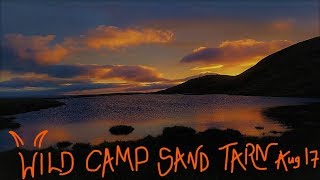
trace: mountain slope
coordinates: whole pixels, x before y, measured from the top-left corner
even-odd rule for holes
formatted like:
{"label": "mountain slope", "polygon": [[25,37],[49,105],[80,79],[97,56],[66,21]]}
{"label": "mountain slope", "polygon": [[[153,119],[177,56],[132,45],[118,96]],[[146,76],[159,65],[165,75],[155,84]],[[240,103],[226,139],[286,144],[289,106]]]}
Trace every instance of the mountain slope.
{"label": "mountain slope", "polygon": [[170,94],[174,93],[187,94],[227,94],[250,95],[275,96],[290,96],[313,97],[320,97],[320,37],[316,37],[296,44],[268,56],[254,66],[237,76],[213,75],[205,76],[190,80],[186,82],[159,92],[157,93],[165,93]]}

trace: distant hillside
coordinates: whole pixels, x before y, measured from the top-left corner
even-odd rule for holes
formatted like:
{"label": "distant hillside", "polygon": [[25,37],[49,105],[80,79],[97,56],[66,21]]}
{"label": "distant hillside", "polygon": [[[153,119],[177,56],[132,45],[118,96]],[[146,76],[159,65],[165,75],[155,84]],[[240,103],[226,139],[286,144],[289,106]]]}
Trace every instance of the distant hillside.
{"label": "distant hillside", "polygon": [[313,97],[320,97],[320,37],[316,37],[296,44],[277,52],[263,59],[254,66],[237,76],[215,75],[210,75],[192,79],[181,84],[159,92],[157,93],[170,94],[176,93],[183,94],[226,94],[249,95],[274,96],[290,96]]}

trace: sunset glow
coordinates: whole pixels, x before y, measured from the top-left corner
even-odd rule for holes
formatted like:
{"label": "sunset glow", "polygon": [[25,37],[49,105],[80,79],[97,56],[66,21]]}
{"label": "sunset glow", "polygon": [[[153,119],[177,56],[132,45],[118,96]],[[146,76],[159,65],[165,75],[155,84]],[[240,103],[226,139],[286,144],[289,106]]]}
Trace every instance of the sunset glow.
{"label": "sunset glow", "polygon": [[[47,95],[128,92],[152,92],[170,87],[202,74],[218,74],[237,75],[254,65],[265,57],[295,43],[315,36],[319,33],[317,27],[316,8],[315,2],[294,3],[258,2],[250,1],[250,6],[240,2],[220,2],[177,3],[169,7],[168,2],[119,3],[95,2],[89,5],[85,2],[63,3],[33,1],[28,5],[4,0],[2,4],[1,49],[0,90],[4,96],[12,96],[21,94],[40,95]],[[72,4],[72,10],[67,10]],[[24,11],[19,11],[23,5]],[[273,11],[268,16],[264,14]],[[254,13],[248,10],[255,9]]]}

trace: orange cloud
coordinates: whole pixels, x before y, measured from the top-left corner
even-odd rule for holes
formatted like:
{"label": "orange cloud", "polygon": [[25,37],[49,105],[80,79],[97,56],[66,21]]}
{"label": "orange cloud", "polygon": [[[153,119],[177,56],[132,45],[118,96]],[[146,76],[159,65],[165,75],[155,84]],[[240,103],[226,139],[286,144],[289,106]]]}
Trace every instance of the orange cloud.
{"label": "orange cloud", "polygon": [[140,29],[132,28],[121,29],[113,26],[98,26],[97,28],[90,30],[83,35],[76,37],[65,37],[63,41],[59,43],[54,42],[55,38],[55,35],[48,35],[42,36],[38,35],[32,36],[25,36],[21,34],[9,34],[5,36],[5,46],[13,51],[20,59],[27,60],[31,60],[39,64],[56,64],[60,62],[68,55],[80,51],[85,50],[107,48],[105,49],[114,50],[118,48],[124,48],[132,46],[136,46],[146,44],[151,44],[166,43],[173,40],[173,33],[169,31],[149,28]]}
{"label": "orange cloud", "polygon": [[255,64],[260,60],[268,55],[286,47],[291,46],[292,42],[285,40],[262,41],[258,41],[253,39],[245,39],[243,40],[229,41],[225,41],[221,43],[218,47],[210,48],[206,47],[202,47],[194,49],[190,54],[182,58],[180,62],[185,63],[191,63],[202,64],[205,66],[195,67],[190,70],[212,70],[217,69],[215,72],[231,74],[236,74]]}
{"label": "orange cloud", "polygon": [[156,69],[149,67],[145,66],[133,65],[135,66],[123,65],[114,65],[110,66],[95,66],[97,67],[91,69],[86,77],[90,76],[90,79],[93,79],[97,81],[109,81],[111,80],[127,82],[157,82],[168,81],[167,79],[163,78],[161,73],[157,72]]}
{"label": "orange cloud", "polygon": [[[57,77],[53,77],[46,74],[27,73],[19,74],[12,74],[6,80],[0,81],[0,91],[3,92],[17,91],[19,93],[27,92],[27,94],[36,94],[40,95],[45,94],[45,95],[52,94],[95,94],[121,92],[150,92],[170,87],[178,83],[177,82],[165,79],[153,68],[142,66],[127,66],[123,65],[107,66],[87,66],[87,70],[75,74],[75,76],[70,78]],[[69,68],[69,70],[73,70]]]}
{"label": "orange cloud", "polygon": [[202,71],[207,70],[208,71],[209,70],[218,69],[223,67],[223,65],[211,65],[207,66],[199,66],[191,69],[191,70],[198,71]]}
{"label": "orange cloud", "polygon": [[270,54],[276,51],[286,47],[292,44],[292,42],[285,40],[275,40],[267,42],[250,39],[245,39],[243,40],[229,41],[225,41],[221,43],[218,47],[213,48],[209,48],[205,47],[197,48],[190,54],[182,58],[181,62],[185,63],[189,63],[196,62],[207,64],[207,63],[226,64],[232,64],[242,62],[245,60],[255,59],[257,57],[261,58]]}
{"label": "orange cloud", "polygon": [[225,41],[221,43],[219,47],[223,52],[222,58],[225,60],[233,61],[234,59],[238,59],[242,61],[246,59],[249,60],[251,59],[256,60],[256,58],[259,58],[264,57],[268,55],[286,47],[287,47],[293,43],[287,40],[275,40],[267,42],[252,40],[254,39],[244,39],[246,40],[229,41]]}
{"label": "orange cloud", "polygon": [[143,44],[165,43],[170,42],[173,38],[173,33],[169,31],[154,29],[148,28],[144,29],[140,29],[132,28],[122,29],[112,26],[99,26],[94,29],[89,31],[83,38],[84,43],[90,48],[98,49],[103,48],[113,49],[132,46],[135,46]]}
{"label": "orange cloud", "polygon": [[52,45],[51,44],[55,37],[54,35],[40,36],[25,36],[21,34],[9,34],[5,36],[5,41],[7,46],[12,49],[17,56],[21,59],[25,60],[26,59],[31,60],[29,59],[33,60],[38,63],[43,64],[55,64],[61,61],[61,59],[65,57],[68,53],[68,49],[58,44]]}

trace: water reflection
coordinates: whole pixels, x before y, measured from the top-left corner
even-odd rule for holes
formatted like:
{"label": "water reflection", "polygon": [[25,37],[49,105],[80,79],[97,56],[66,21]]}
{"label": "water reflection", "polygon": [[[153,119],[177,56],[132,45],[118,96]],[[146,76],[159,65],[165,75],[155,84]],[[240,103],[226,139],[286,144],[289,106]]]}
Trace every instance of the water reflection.
{"label": "water reflection", "polygon": [[[259,97],[216,95],[133,95],[129,96],[113,96],[82,98],[66,99],[60,100],[67,104],[64,106],[17,115],[16,114],[17,122],[22,123],[22,127],[16,131],[24,140],[26,144],[31,145],[34,136],[43,129],[48,129],[49,133],[45,138],[43,145],[48,146],[60,141],[85,142],[89,142],[93,144],[98,144],[104,141],[129,140],[139,139],[148,135],[155,136],[161,134],[163,128],[176,125],[180,125],[192,127],[198,131],[203,131],[209,128],[217,128],[224,129],[229,128],[238,130],[242,133],[249,136],[255,136],[272,135],[269,131],[287,131],[286,127],[269,120],[261,114],[263,108],[282,105],[301,104],[307,102],[318,101],[313,99],[293,98],[281,98]],[[118,124],[123,124],[132,126],[136,129],[132,133],[126,136],[114,136],[109,133],[109,128]],[[6,131],[0,131],[0,138],[3,140],[0,143],[0,149],[3,150],[14,146],[14,142]],[[257,130],[256,126],[263,127]]]}
{"label": "water reflection", "polygon": [[221,129],[225,129],[227,128],[239,130],[243,134],[250,136],[254,136],[275,135],[269,132],[274,131],[282,132],[287,130],[285,126],[278,124],[267,119],[261,113],[262,108],[252,107],[236,108],[238,107],[231,107],[229,108],[220,108],[212,110],[212,113],[201,113],[197,118],[199,121],[197,128],[200,132],[206,130],[208,126],[214,126]]}

